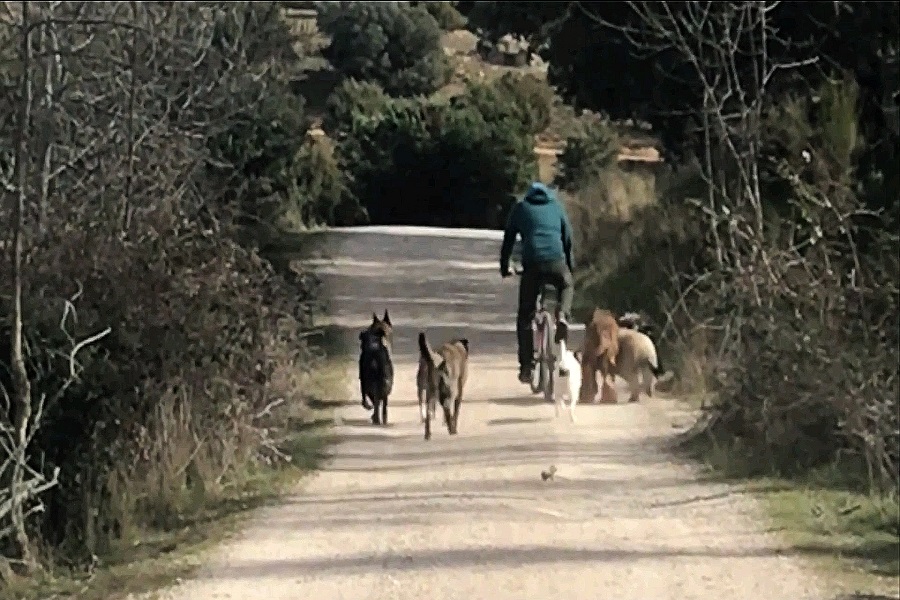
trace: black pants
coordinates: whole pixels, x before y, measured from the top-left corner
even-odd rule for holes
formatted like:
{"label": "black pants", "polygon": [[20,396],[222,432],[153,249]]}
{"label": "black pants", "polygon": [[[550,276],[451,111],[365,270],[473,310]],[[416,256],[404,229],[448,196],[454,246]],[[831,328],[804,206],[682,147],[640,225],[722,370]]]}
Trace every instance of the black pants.
{"label": "black pants", "polygon": [[526,264],[520,280],[517,319],[518,357],[520,368],[531,368],[533,359],[533,341],[531,324],[535,311],[537,299],[544,286],[551,285],[557,289],[560,314],[568,321],[570,316],[574,293],[572,274],[564,260]]}

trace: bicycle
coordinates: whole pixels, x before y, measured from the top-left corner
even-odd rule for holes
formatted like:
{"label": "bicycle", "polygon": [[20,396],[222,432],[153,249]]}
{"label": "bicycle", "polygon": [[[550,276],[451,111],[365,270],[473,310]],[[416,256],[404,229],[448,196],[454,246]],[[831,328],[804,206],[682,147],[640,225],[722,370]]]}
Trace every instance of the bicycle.
{"label": "bicycle", "polygon": [[[555,301],[549,300],[558,294],[556,287],[551,284],[543,284],[540,289],[531,323],[533,339],[533,366],[530,387],[534,394],[544,393],[545,401],[554,402],[555,367],[556,358],[553,352],[554,339],[556,332]],[[524,272],[521,268],[515,268],[514,273],[519,276]]]}

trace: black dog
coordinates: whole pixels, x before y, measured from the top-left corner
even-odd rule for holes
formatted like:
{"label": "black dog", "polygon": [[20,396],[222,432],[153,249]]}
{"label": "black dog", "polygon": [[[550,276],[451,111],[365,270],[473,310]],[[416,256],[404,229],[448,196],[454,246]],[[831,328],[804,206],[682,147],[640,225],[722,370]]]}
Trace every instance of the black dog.
{"label": "black dog", "polygon": [[387,424],[387,410],[388,398],[392,390],[393,382],[393,366],[389,351],[385,343],[385,335],[383,330],[370,328],[361,332],[359,336],[360,342],[359,372],[360,388],[362,399],[362,406],[367,409],[375,408],[371,419],[374,424]]}

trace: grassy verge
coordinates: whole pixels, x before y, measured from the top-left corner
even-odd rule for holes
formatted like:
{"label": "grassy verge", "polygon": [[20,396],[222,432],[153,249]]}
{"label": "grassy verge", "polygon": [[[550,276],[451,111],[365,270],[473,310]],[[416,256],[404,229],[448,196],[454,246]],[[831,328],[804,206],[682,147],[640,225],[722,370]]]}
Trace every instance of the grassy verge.
{"label": "grassy verge", "polygon": [[837,465],[789,478],[758,476],[759,464],[749,465],[745,455],[707,439],[695,439],[684,446],[685,454],[705,464],[709,478],[734,483],[752,493],[759,501],[769,521],[770,530],[780,537],[791,549],[815,567],[829,590],[860,598],[897,598],[900,587],[900,505],[897,494],[880,495],[863,492],[861,482],[847,473],[860,473],[858,465]]}
{"label": "grassy verge", "polygon": [[7,589],[0,589],[4,598],[23,600],[77,599],[82,600],[110,600],[166,586],[190,574],[200,564],[203,553],[236,532],[252,510],[277,500],[295,487],[300,479],[318,466],[334,439],[330,429],[333,411],[345,398],[345,372],[342,364],[336,360],[327,360],[309,376],[306,387],[308,400],[301,406],[288,407],[285,413],[286,431],[279,449],[292,459],[276,466],[260,466],[244,474],[241,481],[213,497],[186,502],[176,526],[164,531],[143,531],[96,561],[96,567],[87,572],[75,572],[64,567],[51,568],[34,578],[12,581]]}

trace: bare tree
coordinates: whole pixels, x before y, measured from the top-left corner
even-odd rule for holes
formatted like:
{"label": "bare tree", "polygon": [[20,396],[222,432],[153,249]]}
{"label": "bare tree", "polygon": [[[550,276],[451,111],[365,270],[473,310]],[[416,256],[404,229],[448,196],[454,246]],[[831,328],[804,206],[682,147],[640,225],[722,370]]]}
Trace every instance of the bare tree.
{"label": "bare tree", "polygon": [[[15,40],[15,44],[0,43],[0,102],[17,110],[0,114],[0,150],[0,222],[9,223],[11,261],[0,263],[0,279],[12,282],[8,314],[0,315],[4,335],[0,347],[9,348],[11,378],[0,368],[0,388],[9,401],[0,423],[0,554],[12,565],[37,563],[28,534],[42,534],[49,545],[78,531],[85,555],[101,551],[134,507],[133,498],[150,494],[175,496],[190,478],[216,485],[250,457],[277,455],[258,421],[277,403],[270,388],[253,378],[274,347],[288,365],[301,346],[284,343],[286,329],[273,322],[289,312],[269,313],[283,301],[271,294],[282,284],[253,253],[235,244],[232,216],[214,203],[227,183],[210,175],[210,141],[232,130],[237,113],[253,115],[261,100],[284,92],[290,75],[291,39],[266,35],[282,29],[276,4],[47,2],[0,4],[0,38]],[[110,505],[117,477],[126,480],[131,504]],[[59,436],[54,429],[62,416],[83,420],[70,435]],[[48,440],[72,437],[78,454],[72,455]],[[249,288],[270,296],[266,307],[245,297]]]}
{"label": "bare tree", "polygon": [[22,69],[20,88],[22,99],[16,136],[15,173],[18,187],[13,208],[12,251],[13,295],[10,320],[12,325],[10,360],[13,386],[12,395],[13,432],[12,467],[9,484],[10,517],[12,534],[23,563],[30,568],[34,563],[25,527],[25,504],[29,495],[24,486],[28,428],[32,418],[31,387],[24,360],[23,349],[22,280],[24,220],[28,194],[29,125],[31,113],[32,82],[30,78],[31,46],[29,14],[30,10],[29,4],[23,1],[21,5],[21,41],[20,58]]}
{"label": "bare tree", "polygon": [[[897,454],[887,449],[889,440],[897,438],[896,420],[886,416],[896,411],[897,377],[869,378],[859,376],[896,361],[895,353],[883,349],[875,362],[855,364],[854,356],[871,355],[891,328],[884,308],[897,305],[896,277],[882,258],[863,257],[859,249],[860,218],[868,218],[873,225],[865,237],[883,239],[877,228],[882,216],[866,209],[854,187],[854,156],[862,144],[858,130],[857,89],[854,83],[828,78],[820,87],[799,89],[789,75],[820,61],[820,56],[784,36],[775,25],[779,2],[755,1],[728,3],[694,1],[682,3],[628,2],[632,25],[613,25],[596,16],[585,2],[580,9],[603,26],[616,28],[638,53],[665,53],[676,58],[690,75],[687,84],[702,102],[688,115],[699,127],[700,172],[705,182],[706,198],[690,200],[707,220],[713,269],[697,273],[673,273],[680,295],[669,302],[675,319],[708,333],[716,341],[708,368],[714,380],[725,378],[735,404],[733,418],[739,420],[755,414],[761,422],[742,426],[759,431],[767,444],[788,448],[809,430],[811,438],[837,439],[836,427],[865,458],[873,485],[895,484]],[[788,391],[772,387],[773,368],[761,365],[776,365],[788,380],[798,383]],[[813,110],[822,113],[822,124],[812,126],[806,115]],[[776,179],[784,183],[779,189],[766,183]],[[784,96],[787,88],[797,92],[794,98]],[[884,239],[885,248],[897,242]]]}

